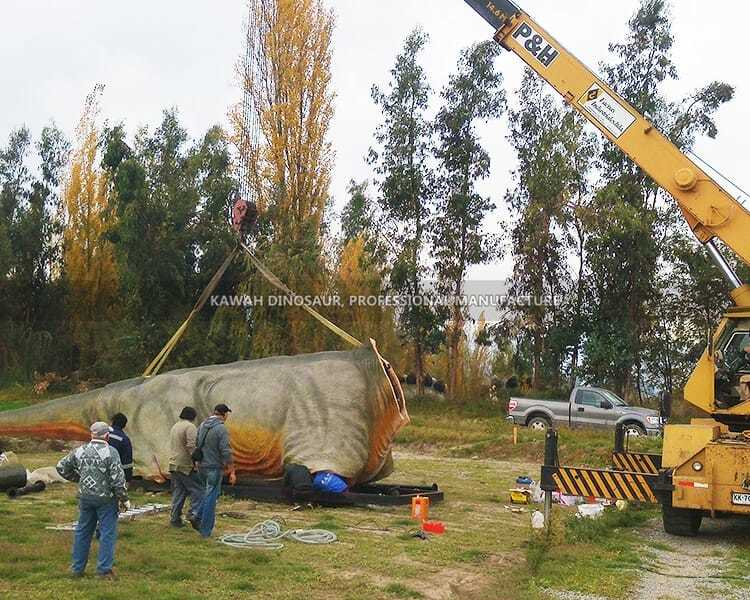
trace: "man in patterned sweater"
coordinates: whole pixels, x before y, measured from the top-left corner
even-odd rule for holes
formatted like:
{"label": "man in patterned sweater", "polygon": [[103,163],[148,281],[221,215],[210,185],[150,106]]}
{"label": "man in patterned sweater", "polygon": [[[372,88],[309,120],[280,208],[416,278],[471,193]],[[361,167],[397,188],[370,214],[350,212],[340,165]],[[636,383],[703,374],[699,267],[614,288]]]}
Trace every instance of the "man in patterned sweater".
{"label": "man in patterned sweater", "polygon": [[67,480],[79,482],[79,515],[73,547],[71,569],[73,576],[81,577],[87,564],[92,537],[98,523],[101,532],[97,566],[97,574],[103,577],[114,578],[113,565],[117,533],[118,505],[123,510],[130,509],[124,473],[118,452],[108,445],[109,425],[103,422],[96,422],[90,426],[91,439],[89,443],[76,449],[60,461],[56,468],[59,474]]}

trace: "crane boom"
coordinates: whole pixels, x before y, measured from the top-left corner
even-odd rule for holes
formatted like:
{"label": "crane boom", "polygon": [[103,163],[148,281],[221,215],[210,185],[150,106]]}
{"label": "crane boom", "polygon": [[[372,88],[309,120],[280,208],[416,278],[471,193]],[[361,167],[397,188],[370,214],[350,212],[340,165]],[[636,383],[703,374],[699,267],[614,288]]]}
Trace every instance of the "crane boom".
{"label": "crane boom", "polygon": [[718,238],[739,256],[744,263],[750,265],[750,213],[733,197],[692,161],[652,124],[564,47],[525,12],[509,0],[464,0],[496,29],[495,39],[506,49],[513,52],[560,93],[563,98],[604,134],[675,199],[684,217],[698,240],[707,245],[711,256],[717,262],[733,287],[732,296],[737,306],[750,307],[750,286],[742,284],[713,244],[714,238]]}
{"label": "crane boom", "polygon": [[[724,513],[750,515],[750,285],[742,283],[713,241],[719,239],[750,266],[750,213],[733,197],[692,161],[651,123],[568,51],[528,15],[509,0],[464,0],[496,29],[495,39],[504,47],[519,56],[528,66],[549,83],[577,110],[628,156],[662,188],[672,195],[697,239],[704,244],[732,287],[731,296],[737,306],[727,311],[684,387],[684,399],[709,414],[712,419],[693,419],[690,424],[669,424],[665,426],[663,450],[657,484],[665,531],[679,535],[696,535],[704,514]],[[551,504],[549,492],[560,487],[554,478],[561,468],[550,458],[542,471],[542,483]],[[629,477],[630,473],[606,470],[604,476]]]}

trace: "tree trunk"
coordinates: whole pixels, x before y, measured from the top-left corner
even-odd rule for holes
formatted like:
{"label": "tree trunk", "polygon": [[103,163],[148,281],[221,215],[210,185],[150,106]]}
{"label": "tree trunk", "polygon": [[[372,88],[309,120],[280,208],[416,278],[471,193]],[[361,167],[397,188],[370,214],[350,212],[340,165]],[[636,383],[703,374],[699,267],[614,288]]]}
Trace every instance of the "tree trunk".
{"label": "tree trunk", "polygon": [[532,379],[531,384],[533,389],[541,389],[541,357],[543,345],[542,335],[536,330],[533,335],[533,349],[532,372]]}
{"label": "tree trunk", "polygon": [[417,395],[421,397],[424,393],[424,375],[423,352],[422,345],[418,342],[416,342],[414,347],[415,357],[415,363]]}
{"label": "tree trunk", "polygon": [[453,309],[453,316],[448,337],[448,376],[447,389],[448,395],[451,399],[456,400],[458,396],[459,380],[459,369],[461,368],[460,351],[460,345],[463,328],[463,319],[460,306],[455,305]]}

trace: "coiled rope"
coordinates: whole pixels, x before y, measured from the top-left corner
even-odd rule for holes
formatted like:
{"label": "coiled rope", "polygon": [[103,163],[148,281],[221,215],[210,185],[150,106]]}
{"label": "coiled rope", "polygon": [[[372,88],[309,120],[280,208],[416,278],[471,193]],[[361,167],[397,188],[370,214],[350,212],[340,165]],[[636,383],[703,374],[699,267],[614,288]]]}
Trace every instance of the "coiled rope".
{"label": "coiled rope", "polygon": [[284,545],[281,541],[286,538],[308,544],[327,544],[335,542],[337,538],[333,532],[321,529],[291,529],[283,532],[282,527],[277,521],[267,520],[258,523],[245,533],[225,534],[218,539],[219,542],[228,546],[242,549],[246,548],[281,549]]}

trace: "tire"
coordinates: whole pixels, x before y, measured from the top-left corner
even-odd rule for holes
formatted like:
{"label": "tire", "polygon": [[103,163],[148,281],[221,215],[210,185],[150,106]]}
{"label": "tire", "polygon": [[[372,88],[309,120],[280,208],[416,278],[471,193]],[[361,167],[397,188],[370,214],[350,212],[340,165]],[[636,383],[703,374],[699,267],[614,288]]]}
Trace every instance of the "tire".
{"label": "tire", "polygon": [[648,435],[644,427],[637,423],[626,423],[624,426],[624,430],[625,436],[634,437],[642,437]]}
{"label": "tire", "polygon": [[702,519],[702,511],[682,508],[677,508],[665,503],[662,506],[662,514],[664,531],[671,535],[687,537],[695,537],[698,533]]}
{"label": "tire", "polygon": [[536,416],[529,419],[527,423],[527,427],[532,430],[537,431],[545,431],[551,428],[552,425],[548,418],[541,416]]}

